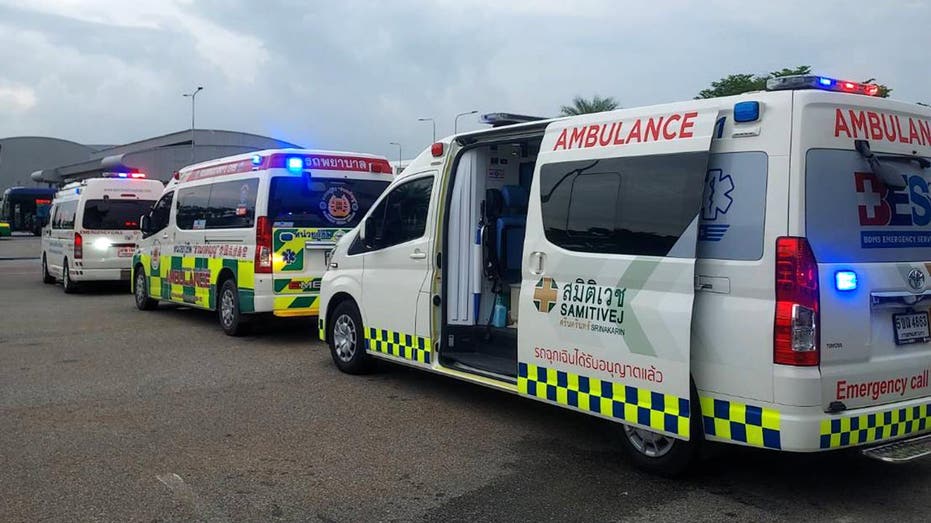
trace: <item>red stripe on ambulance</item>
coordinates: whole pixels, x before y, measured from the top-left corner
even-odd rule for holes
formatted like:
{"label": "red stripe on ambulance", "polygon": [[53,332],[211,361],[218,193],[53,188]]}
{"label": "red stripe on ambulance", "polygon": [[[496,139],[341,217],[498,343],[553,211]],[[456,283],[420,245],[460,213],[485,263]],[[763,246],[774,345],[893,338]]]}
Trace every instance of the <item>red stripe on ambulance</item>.
{"label": "red stripe on ambulance", "polygon": [[553,150],[581,149],[622,145],[626,144],[668,141],[694,137],[694,127],[698,112],[689,112],[637,119],[630,123],[623,121],[593,124],[563,129],[555,143]]}

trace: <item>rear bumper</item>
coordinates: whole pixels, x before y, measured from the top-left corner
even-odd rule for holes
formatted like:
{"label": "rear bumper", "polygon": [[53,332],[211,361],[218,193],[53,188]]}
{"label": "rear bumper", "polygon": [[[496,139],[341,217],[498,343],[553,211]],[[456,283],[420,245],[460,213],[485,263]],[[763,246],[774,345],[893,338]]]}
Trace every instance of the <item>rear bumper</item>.
{"label": "rear bumper", "polygon": [[129,282],[131,279],[131,271],[128,262],[126,268],[115,268],[97,269],[81,267],[76,267],[69,269],[69,276],[74,282],[97,281],[125,281]]}
{"label": "rear bumper", "polygon": [[801,407],[771,404],[748,404],[742,399],[700,392],[703,423],[706,438],[710,440],[796,452],[815,452],[877,444],[931,432],[931,397],[917,398],[912,400],[832,414],[825,413],[821,407]]}

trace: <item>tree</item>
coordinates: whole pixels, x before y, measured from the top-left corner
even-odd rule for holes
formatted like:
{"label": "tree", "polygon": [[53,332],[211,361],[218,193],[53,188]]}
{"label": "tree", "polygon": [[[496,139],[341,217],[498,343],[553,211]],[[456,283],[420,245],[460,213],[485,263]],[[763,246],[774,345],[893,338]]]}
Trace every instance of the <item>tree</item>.
{"label": "tree", "polygon": [[[811,66],[804,65],[793,68],[784,68],[778,71],[774,71],[762,76],[749,73],[733,74],[711,83],[711,87],[700,91],[696,99],[710,98],[735,95],[748,92],[765,90],[767,79],[779,77],[797,75],[806,75],[811,74]],[[892,89],[885,85],[876,83],[875,78],[860,83],[879,85],[879,92],[877,96],[885,98],[891,93]]]}
{"label": "tree", "polygon": [[618,102],[612,97],[607,97],[603,98],[595,94],[590,101],[580,96],[574,97],[571,106],[561,106],[561,115],[566,116],[571,116],[615,110],[619,107]]}
{"label": "tree", "polygon": [[761,76],[750,73],[738,74],[733,74],[711,83],[711,87],[700,91],[696,99],[701,99],[736,95],[747,92],[760,91],[765,89],[767,80],[774,77],[809,74],[811,71],[811,66],[799,66],[792,69],[786,68]]}

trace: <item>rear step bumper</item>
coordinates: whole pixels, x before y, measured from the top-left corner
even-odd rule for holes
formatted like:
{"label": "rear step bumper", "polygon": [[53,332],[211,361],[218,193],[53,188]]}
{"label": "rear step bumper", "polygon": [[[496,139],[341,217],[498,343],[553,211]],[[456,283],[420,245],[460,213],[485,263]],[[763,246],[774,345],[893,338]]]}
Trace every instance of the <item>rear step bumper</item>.
{"label": "rear step bumper", "polygon": [[862,451],[863,455],[875,459],[891,463],[903,463],[927,456],[931,454],[931,434],[927,434],[920,436],[896,441],[882,445],[869,448]]}

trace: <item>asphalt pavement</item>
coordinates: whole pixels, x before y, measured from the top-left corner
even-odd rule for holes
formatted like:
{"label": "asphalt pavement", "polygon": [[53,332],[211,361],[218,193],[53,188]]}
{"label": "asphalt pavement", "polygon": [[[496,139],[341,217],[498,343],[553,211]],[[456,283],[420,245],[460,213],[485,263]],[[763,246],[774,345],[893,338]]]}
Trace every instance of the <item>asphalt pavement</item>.
{"label": "asphalt pavement", "polygon": [[41,284],[36,238],[0,239],[0,521],[689,521],[927,521],[931,489],[931,460],[894,467],[848,453],[807,456],[722,446],[713,447],[695,472],[682,480],[659,479],[637,471],[619,455],[613,424],[488,389],[386,363],[370,376],[347,376],[336,370],[311,321],[263,320],[251,337],[229,338],[222,333],[213,314],[165,304],[153,312],[136,311],[126,286],[96,286],[76,295],[64,295],[60,286]]}

